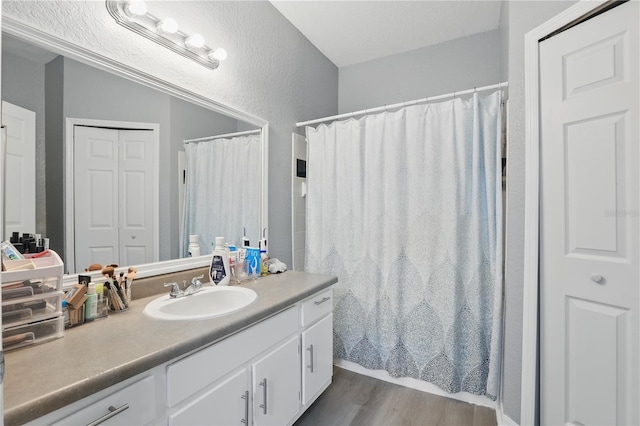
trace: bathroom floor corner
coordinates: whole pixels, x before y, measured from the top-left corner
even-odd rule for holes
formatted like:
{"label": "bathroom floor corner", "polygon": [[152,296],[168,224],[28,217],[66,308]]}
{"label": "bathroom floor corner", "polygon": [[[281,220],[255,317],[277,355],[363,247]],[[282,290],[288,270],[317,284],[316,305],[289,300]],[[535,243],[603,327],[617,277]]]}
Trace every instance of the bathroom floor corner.
{"label": "bathroom floor corner", "polygon": [[491,408],[475,405],[393,384],[334,366],[333,382],[327,389],[295,424],[295,426],[364,425],[404,425],[429,426],[434,425],[495,426],[497,423],[495,411]]}

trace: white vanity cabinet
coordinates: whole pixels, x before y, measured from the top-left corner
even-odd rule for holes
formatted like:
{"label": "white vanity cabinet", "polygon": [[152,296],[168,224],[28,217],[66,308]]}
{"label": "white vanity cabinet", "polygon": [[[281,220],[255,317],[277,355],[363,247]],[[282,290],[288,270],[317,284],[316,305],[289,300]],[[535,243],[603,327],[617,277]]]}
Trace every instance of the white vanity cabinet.
{"label": "white vanity cabinet", "polygon": [[312,403],[323,390],[330,384],[333,371],[333,290],[329,288],[303,301],[301,305],[302,347],[302,400],[305,407]]}
{"label": "white vanity cabinet", "polygon": [[307,405],[313,402],[315,396],[328,385],[332,377],[333,369],[333,315],[329,314],[306,330],[302,334],[302,345],[303,349],[302,364],[303,369],[302,380],[302,392],[303,404]]}
{"label": "white vanity cabinet", "polygon": [[269,425],[278,426],[288,424],[300,410],[300,353],[300,340],[298,334],[254,363],[252,367],[253,373],[253,423],[257,426],[265,426]]}
{"label": "white vanity cabinet", "polygon": [[248,425],[250,409],[250,394],[247,388],[250,373],[245,367],[229,378],[216,385],[201,396],[190,402],[169,417],[168,425],[218,425],[222,426],[231,425]]}
{"label": "white vanity cabinet", "polygon": [[72,404],[29,423],[31,425],[63,425],[67,426],[76,425],[121,425],[130,424],[142,425],[150,423],[157,417],[156,386],[156,375],[151,371],[89,396]]}
{"label": "white vanity cabinet", "polygon": [[332,289],[328,288],[270,317],[248,326],[243,330],[182,357],[157,366],[145,372],[35,420],[32,424],[88,424],[104,416],[110,416],[104,424],[226,425],[250,426],[291,425],[331,383],[333,358],[332,339]]}

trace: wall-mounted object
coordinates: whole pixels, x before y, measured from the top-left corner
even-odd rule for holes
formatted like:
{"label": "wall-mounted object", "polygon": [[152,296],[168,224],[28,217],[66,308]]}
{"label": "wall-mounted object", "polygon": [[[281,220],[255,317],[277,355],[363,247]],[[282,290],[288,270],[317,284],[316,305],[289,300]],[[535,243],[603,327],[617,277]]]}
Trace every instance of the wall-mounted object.
{"label": "wall-mounted object", "polygon": [[221,61],[227,58],[227,52],[222,48],[213,49],[205,45],[205,41],[202,35],[198,34],[189,35],[179,30],[178,22],[169,17],[162,19],[148,13],[146,3],[142,0],[131,0],[127,1],[113,0],[106,0],[106,8],[117,23],[181,55],[189,58],[202,65],[211,69],[217,69]]}

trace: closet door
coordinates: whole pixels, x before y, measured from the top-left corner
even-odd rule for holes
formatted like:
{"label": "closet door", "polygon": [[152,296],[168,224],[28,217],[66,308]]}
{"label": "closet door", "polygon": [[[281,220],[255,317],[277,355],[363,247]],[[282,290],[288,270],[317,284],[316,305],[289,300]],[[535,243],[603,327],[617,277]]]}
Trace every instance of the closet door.
{"label": "closet door", "polygon": [[92,127],[74,126],[74,177],[75,263],[77,271],[83,271],[89,264],[98,263],[103,265],[120,262],[119,257],[118,202],[118,154],[119,134],[118,130]]}
{"label": "closet door", "polygon": [[154,199],[154,180],[155,148],[153,144],[153,132],[144,130],[123,130],[93,127],[74,126],[74,182],[75,248],[76,270],[81,271],[92,263],[109,264],[114,263],[124,266],[155,262],[154,250],[155,240],[155,211],[157,203]]}
{"label": "closet door", "polygon": [[120,158],[119,165],[119,246],[120,262],[122,266],[154,262],[154,229],[155,209],[153,185],[154,181],[153,171],[155,150],[153,144],[153,132],[141,130],[119,130],[119,137]]}
{"label": "closet door", "polygon": [[640,423],[640,347],[639,198],[640,192],[639,107],[638,2],[627,2],[540,43],[541,161],[540,249],[540,369],[540,394],[541,424],[608,425]]}

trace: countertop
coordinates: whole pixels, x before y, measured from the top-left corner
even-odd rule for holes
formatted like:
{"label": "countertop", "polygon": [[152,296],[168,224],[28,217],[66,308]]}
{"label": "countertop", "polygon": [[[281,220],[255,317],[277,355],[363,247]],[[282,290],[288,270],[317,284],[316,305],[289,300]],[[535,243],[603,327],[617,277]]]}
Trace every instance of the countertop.
{"label": "countertop", "polygon": [[131,377],[183,355],[193,350],[226,337],[264,319],[337,282],[334,276],[288,271],[282,274],[272,275],[242,286],[255,290],[258,295],[256,302],[241,311],[214,319],[194,321],[163,321],[147,317],[142,312],[147,303],[159,295],[132,301],[129,310],[67,330],[64,337],[56,340],[6,353],[5,358],[4,399],[4,421],[7,426],[26,423]]}

